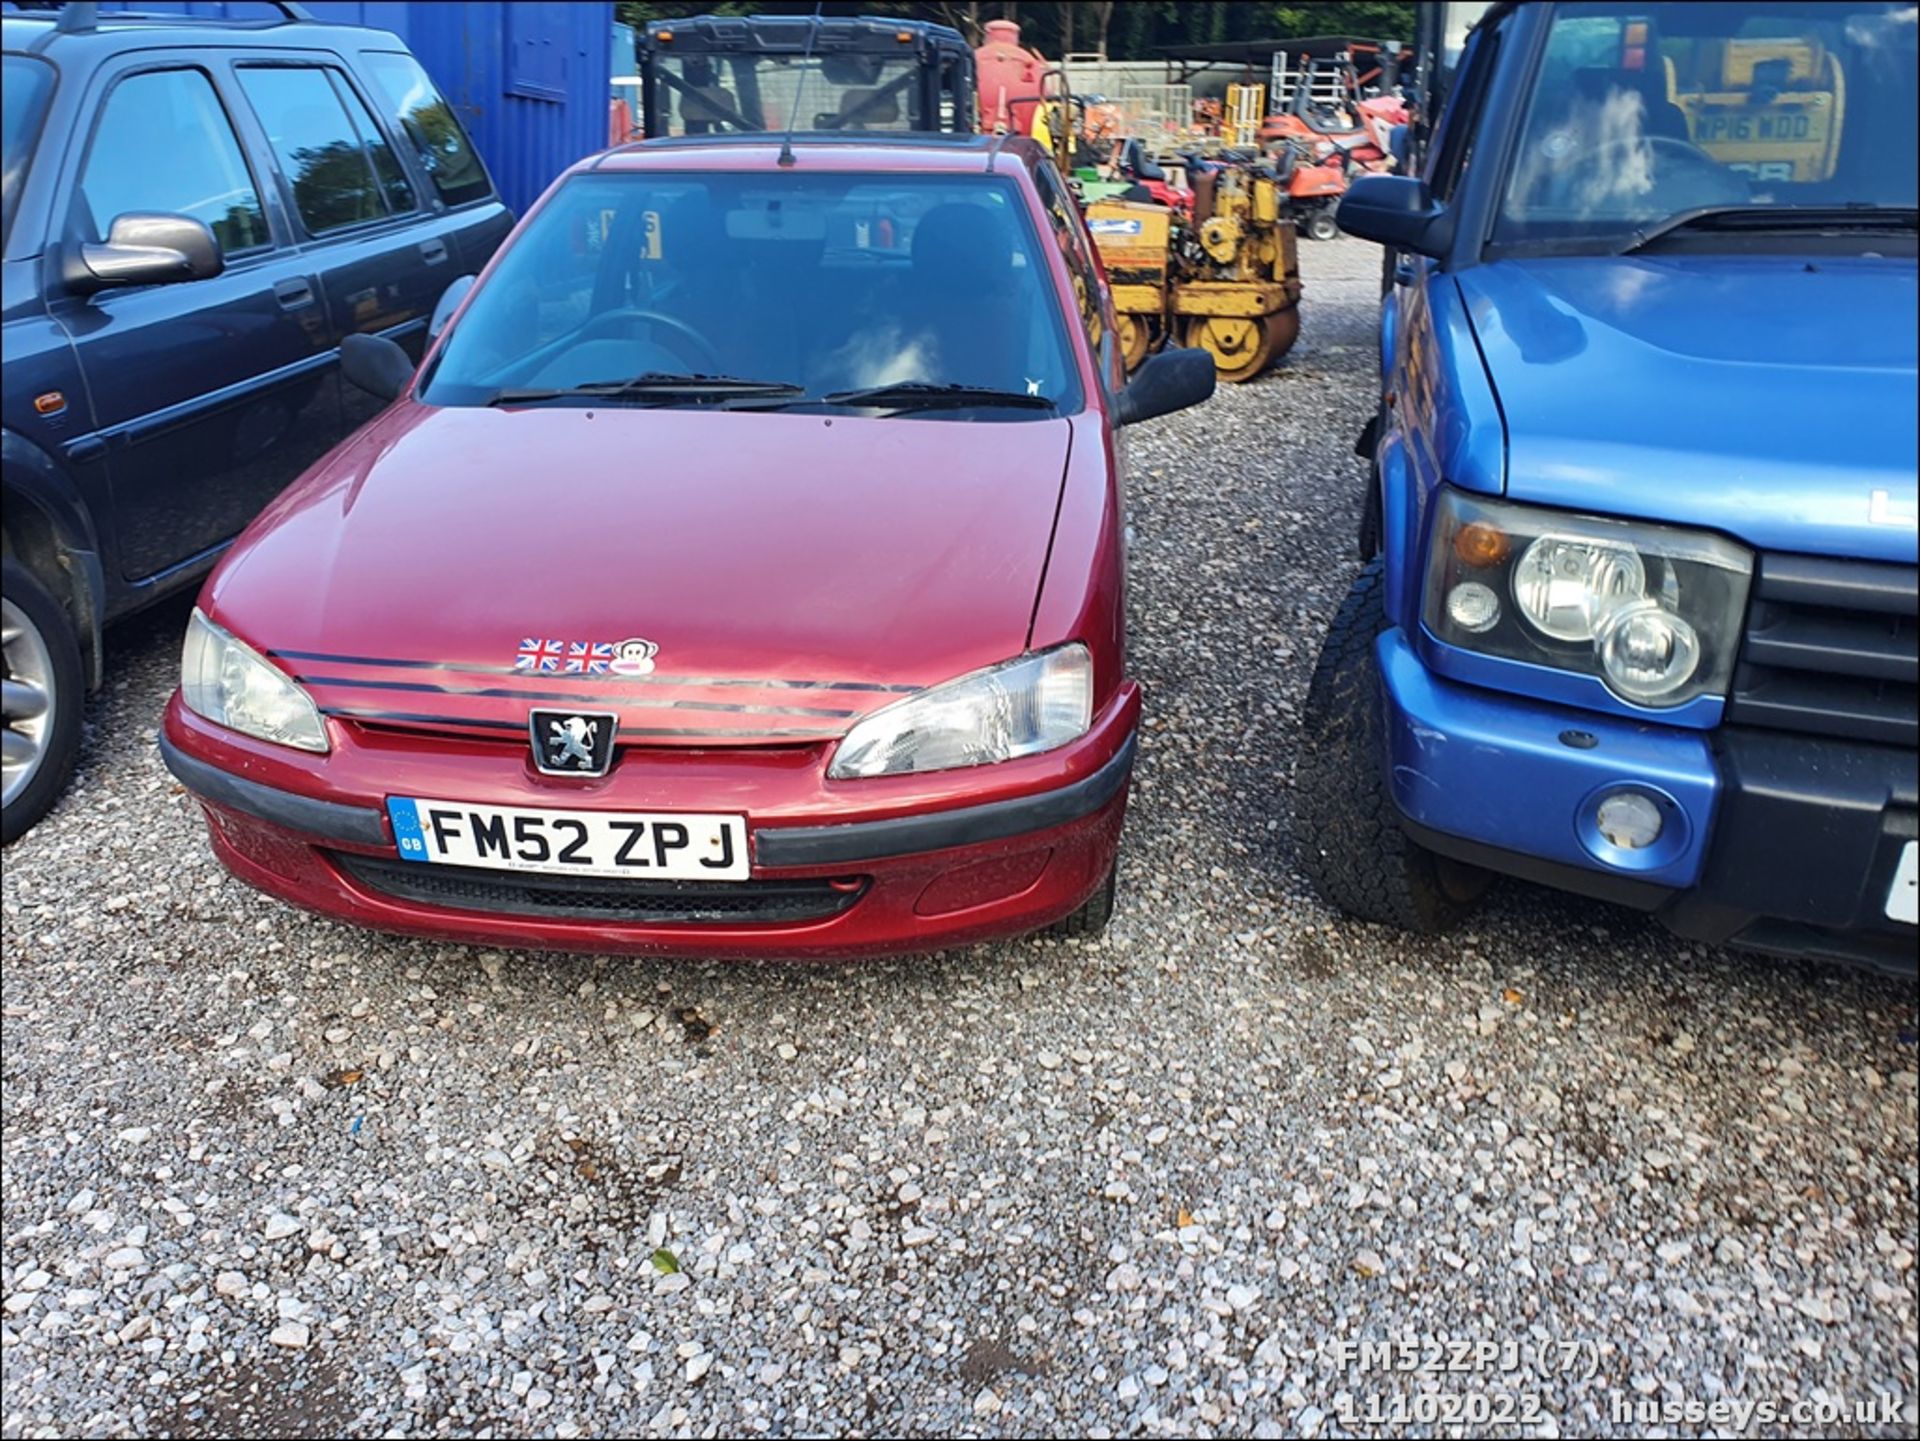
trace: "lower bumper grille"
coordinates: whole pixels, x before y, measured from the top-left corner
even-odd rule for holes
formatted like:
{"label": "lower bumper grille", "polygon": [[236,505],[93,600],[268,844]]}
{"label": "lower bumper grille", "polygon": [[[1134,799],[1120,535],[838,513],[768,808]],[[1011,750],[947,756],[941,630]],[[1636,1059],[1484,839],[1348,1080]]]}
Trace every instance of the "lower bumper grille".
{"label": "lower bumper grille", "polygon": [[751,880],[743,882],[679,882],[521,874],[481,868],[432,865],[336,852],[331,858],[352,878],[368,888],[399,899],[460,910],[535,918],[647,924],[781,924],[823,919],[844,912],[859,900],[868,883],[826,880]]}
{"label": "lower bumper grille", "polygon": [[1916,571],[1913,566],[1767,553],[1759,558],[1751,606],[1727,711],[1731,723],[1912,747],[1920,737],[1920,661],[1916,661]]}

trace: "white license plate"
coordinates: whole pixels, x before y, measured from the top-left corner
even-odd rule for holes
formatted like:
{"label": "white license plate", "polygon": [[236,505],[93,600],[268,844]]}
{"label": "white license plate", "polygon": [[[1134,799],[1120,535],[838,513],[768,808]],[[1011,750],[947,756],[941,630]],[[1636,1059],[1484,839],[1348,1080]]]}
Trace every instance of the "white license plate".
{"label": "white license plate", "polygon": [[742,881],[750,877],[745,817],[735,815],[581,811],[504,807],[390,796],[387,804],[400,856],[407,861],[585,876],[681,880]]}
{"label": "white license plate", "polygon": [[1904,845],[1886,903],[1885,912],[1890,919],[1908,924],[1920,924],[1920,844],[1910,840]]}

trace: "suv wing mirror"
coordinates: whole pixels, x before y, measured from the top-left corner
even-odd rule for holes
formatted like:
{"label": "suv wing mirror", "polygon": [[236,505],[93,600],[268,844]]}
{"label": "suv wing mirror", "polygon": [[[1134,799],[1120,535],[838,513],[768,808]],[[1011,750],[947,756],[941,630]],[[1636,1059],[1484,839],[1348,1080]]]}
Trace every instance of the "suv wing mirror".
{"label": "suv wing mirror", "polygon": [[1212,396],[1216,382],[1216,367],[1211,353],[1200,349],[1167,349],[1147,358],[1116,397],[1112,423],[1117,427],[1165,415],[1204,402]]}
{"label": "suv wing mirror", "polygon": [[399,344],[387,338],[370,334],[358,333],[344,337],[339,348],[342,375],[353,385],[383,401],[392,401],[402,394],[413,377],[415,366],[411,358]]}
{"label": "suv wing mirror", "polygon": [[205,222],[182,214],[158,212],[125,212],[113,220],[105,243],[82,243],[65,276],[71,287],[84,293],[112,286],[160,284],[211,278],[224,271],[224,257],[218,242]]}
{"label": "suv wing mirror", "polygon": [[429,343],[438,337],[475,283],[476,276],[467,273],[450,282],[437,302],[430,321],[428,336]]}
{"label": "suv wing mirror", "polygon": [[1393,248],[1436,258],[1446,251],[1452,239],[1452,217],[1445,206],[1434,200],[1425,181],[1414,176],[1372,175],[1355,180],[1339,204],[1335,219],[1343,232]]}

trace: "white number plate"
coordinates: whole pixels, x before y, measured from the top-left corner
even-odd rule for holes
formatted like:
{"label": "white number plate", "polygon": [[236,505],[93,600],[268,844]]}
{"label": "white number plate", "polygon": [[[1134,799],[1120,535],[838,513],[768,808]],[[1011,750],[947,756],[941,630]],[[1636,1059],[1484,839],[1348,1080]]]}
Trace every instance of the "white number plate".
{"label": "white number plate", "polygon": [[1885,912],[1889,918],[1908,924],[1920,924],[1920,844],[1910,840],[1904,845],[1886,903]]}
{"label": "white number plate", "polygon": [[745,817],[735,815],[575,811],[491,806],[391,796],[387,804],[400,856],[407,861],[585,876],[680,880],[741,881],[750,877]]}

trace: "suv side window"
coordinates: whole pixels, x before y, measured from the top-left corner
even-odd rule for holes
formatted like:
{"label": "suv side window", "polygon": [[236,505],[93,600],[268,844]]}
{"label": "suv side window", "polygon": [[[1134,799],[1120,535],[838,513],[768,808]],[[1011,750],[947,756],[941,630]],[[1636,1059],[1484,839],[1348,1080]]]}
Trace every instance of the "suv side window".
{"label": "suv side window", "polygon": [[343,79],[329,69],[306,66],[244,66],[237,73],[292,189],[295,206],[308,233],[316,236],[415,209],[414,195],[402,168],[362,102]]}
{"label": "suv side window", "polygon": [[1107,357],[1102,348],[1105,332],[1098,276],[1078,221],[1078,211],[1052,163],[1044,162],[1035,169],[1036,184],[1051,224],[1052,238],[1061,250],[1072,279],[1075,303],[1098,368],[1105,372]]}
{"label": "suv side window", "polygon": [[490,195],[492,186],[455,113],[416,60],[407,54],[379,52],[362,57],[376,94],[415,149],[422,167],[445,204],[455,207]]}
{"label": "suv side window", "polygon": [[207,223],[227,256],[270,245],[270,233],[255,183],[230,121],[207,75],[198,69],[182,68],[134,73],[115,84],[103,106],[79,183],[80,204],[97,240],[106,238],[115,217],[133,211],[159,211],[187,215]]}
{"label": "suv side window", "polygon": [[1435,200],[1448,201],[1471,163],[1474,140],[1491,83],[1502,36],[1498,28],[1480,30],[1472,38],[1449,96],[1444,134],[1440,138],[1429,177],[1431,192]]}

